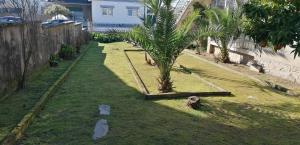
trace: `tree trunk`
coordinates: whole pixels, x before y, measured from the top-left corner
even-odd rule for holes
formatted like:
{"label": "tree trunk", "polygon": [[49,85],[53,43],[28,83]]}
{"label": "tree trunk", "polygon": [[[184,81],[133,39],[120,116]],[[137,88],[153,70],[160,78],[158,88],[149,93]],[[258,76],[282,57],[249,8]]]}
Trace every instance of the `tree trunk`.
{"label": "tree trunk", "polygon": [[16,89],[20,90],[24,88],[25,88],[26,76],[26,68],[27,70],[26,61],[26,46],[25,31],[26,31],[25,29],[25,25],[22,25],[20,30],[21,32],[22,49],[22,56],[21,63],[23,63],[24,67],[22,71],[21,69],[21,74],[19,79],[18,80],[18,88]]}
{"label": "tree trunk", "polygon": [[160,76],[158,80],[159,84],[159,88],[158,88],[161,93],[164,93],[171,92],[173,88],[173,86],[170,75],[170,70],[169,70],[167,65],[164,66],[166,67],[163,67],[159,66],[160,70]]}
{"label": "tree trunk", "polygon": [[187,106],[194,109],[198,109],[200,106],[200,101],[199,97],[195,96],[190,96],[192,97],[188,97]]}
{"label": "tree trunk", "polygon": [[24,71],[22,72],[22,76],[20,78],[18,82],[18,90],[24,89],[26,85],[26,80],[27,70],[26,72],[27,68],[28,67],[24,67]]}
{"label": "tree trunk", "polygon": [[[37,27],[36,23],[32,23],[29,25],[22,25],[22,32],[21,36],[22,42],[22,50],[23,60],[22,60],[24,67],[22,71],[21,70],[21,75],[19,80],[18,83],[18,89],[24,89],[26,86],[26,80],[28,69],[30,59],[32,55],[34,47],[35,48],[37,48],[38,43],[37,45],[38,36]],[[25,39],[25,36],[30,37],[27,39]]]}
{"label": "tree trunk", "polygon": [[223,47],[219,50],[221,50],[221,59],[220,57],[221,62],[225,63],[229,63],[230,61],[229,55],[228,51],[226,47]]}
{"label": "tree trunk", "polygon": [[196,48],[197,54],[201,54],[201,46],[202,48],[201,44],[201,40],[196,40],[197,45]]}

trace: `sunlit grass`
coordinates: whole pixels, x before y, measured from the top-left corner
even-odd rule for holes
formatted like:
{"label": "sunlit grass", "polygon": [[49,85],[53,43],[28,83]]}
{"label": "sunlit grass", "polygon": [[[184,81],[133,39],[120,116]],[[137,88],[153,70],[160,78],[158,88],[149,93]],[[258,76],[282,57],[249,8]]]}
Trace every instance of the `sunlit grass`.
{"label": "sunlit grass", "polygon": [[[300,125],[299,120],[300,100],[281,95],[273,92],[251,80],[216,67],[206,63],[187,55],[183,55],[179,58],[178,63],[183,65],[198,73],[206,79],[232,92],[234,96],[230,97],[217,97],[201,99],[203,106],[197,110],[193,110],[186,107],[184,99],[151,101],[145,101],[142,94],[139,91],[138,87],[130,70],[124,54],[122,50],[133,47],[127,43],[119,42],[121,43],[101,44],[99,48],[97,43],[93,43],[86,55],[78,64],[71,73],[66,81],[53,97],[47,105],[45,109],[29,128],[26,132],[25,138],[20,144],[33,145],[39,144],[72,145],[92,145],[96,144],[113,145],[183,145],[187,144],[192,145],[227,145],[244,144],[259,145],[264,144],[289,145],[300,144]],[[93,142],[92,137],[94,126],[97,120],[103,118],[107,119],[110,127],[108,135],[97,142]],[[97,106],[100,104],[106,104],[111,105],[112,109],[111,115],[106,117],[99,116]],[[143,64],[144,59],[140,60]]]}
{"label": "sunlit grass", "polygon": [[[158,83],[159,71],[157,67],[155,66],[148,65],[144,60],[144,52],[140,52],[128,51],[127,53],[134,66],[148,89],[149,89],[150,93],[159,93],[158,88]],[[171,77],[173,84],[174,90],[172,91],[179,92],[206,92],[217,91],[216,89],[212,88],[195,77],[188,73],[184,72],[179,68],[175,65],[172,70],[171,73]]]}

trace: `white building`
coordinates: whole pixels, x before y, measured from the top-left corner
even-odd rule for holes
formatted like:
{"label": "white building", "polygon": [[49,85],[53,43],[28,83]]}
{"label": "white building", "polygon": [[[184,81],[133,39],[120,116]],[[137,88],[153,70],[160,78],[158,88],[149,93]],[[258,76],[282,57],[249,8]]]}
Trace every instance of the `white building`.
{"label": "white building", "polygon": [[103,32],[111,30],[128,31],[129,30],[133,27],[141,24],[144,22],[140,19],[143,18],[145,14],[144,15],[145,8],[143,4],[140,0],[92,0],[92,18],[93,22],[92,31],[101,32]]}

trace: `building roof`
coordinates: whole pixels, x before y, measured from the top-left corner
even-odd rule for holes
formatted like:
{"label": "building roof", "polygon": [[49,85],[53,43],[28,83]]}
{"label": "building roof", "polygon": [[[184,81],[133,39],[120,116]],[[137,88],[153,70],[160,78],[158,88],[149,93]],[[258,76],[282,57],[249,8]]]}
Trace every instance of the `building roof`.
{"label": "building roof", "polygon": [[53,2],[66,3],[74,3],[83,4],[87,4],[91,2],[88,0],[48,0],[49,2]]}
{"label": "building roof", "polygon": [[[47,1],[52,1],[66,3],[88,3],[93,0],[49,0]],[[143,0],[99,0],[102,1],[115,1],[124,2],[122,1],[127,2],[138,2]]]}
{"label": "building roof", "polygon": [[141,2],[143,0],[100,0],[103,1],[111,1],[124,2]]}

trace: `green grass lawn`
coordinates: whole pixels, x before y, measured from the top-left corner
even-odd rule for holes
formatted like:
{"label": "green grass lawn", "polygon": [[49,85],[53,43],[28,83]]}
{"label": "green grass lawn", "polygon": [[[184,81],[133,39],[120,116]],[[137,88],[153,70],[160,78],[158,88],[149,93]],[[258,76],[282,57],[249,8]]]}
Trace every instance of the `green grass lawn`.
{"label": "green grass lawn", "polygon": [[28,80],[27,84],[25,89],[15,92],[9,96],[5,100],[0,102],[0,141],[18,124],[28,111],[32,109],[35,104],[40,98],[55,81],[63,74],[72,63],[72,60],[63,60],[65,61],[60,61],[58,67],[47,67],[37,72],[32,74]]}
{"label": "green grass lawn", "polygon": [[[137,86],[122,50],[126,48],[131,48],[130,44],[121,43],[101,44],[99,48],[97,43],[93,43],[87,53],[75,67],[66,81],[54,95],[42,112],[29,128],[20,144],[31,145],[41,144],[46,145],[92,145],[96,144],[111,145],[222,145],[250,144],[255,145],[269,144],[284,145],[293,145],[300,144],[300,100],[280,95],[269,90],[247,78],[240,76],[206,63],[187,55],[183,55],[179,58],[178,63],[190,68],[206,79],[232,92],[235,96],[229,97],[214,97],[201,99],[204,106],[197,110],[186,108],[184,99],[149,101],[145,101]],[[97,120],[106,118],[110,127],[109,134],[95,143],[92,139],[93,129]],[[106,104],[111,105],[111,116],[100,117],[97,106],[100,104]]]}
{"label": "green grass lawn", "polygon": [[[144,52],[138,51],[128,51],[127,53],[130,59],[141,78],[145,84],[150,93],[159,93],[158,88],[158,83],[157,79],[159,76],[159,71],[156,66],[154,66],[148,65],[144,60],[143,62],[144,56]],[[217,91],[217,89],[213,88],[202,82],[194,76],[188,73],[182,71],[178,66],[174,66],[172,71],[171,73],[171,77],[173,82],[174,92],[206,92]]]}
{"label": "green grass lawn", "polygon": [[59,62],[59,66],[54,68],[48,68],[43,70],[37,75],[29,79],[29,81],[25,89],[14,93],[11,95],[5,100],[1,102],[0,103],[0,140],[12,130],[15,126],[34,105],[39,99],[42,95],[59,77],[67,68],[71,63],[71,61],[64,61],[60,63]]}

